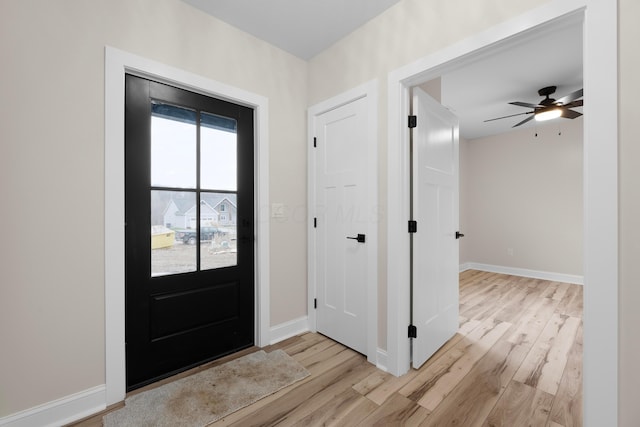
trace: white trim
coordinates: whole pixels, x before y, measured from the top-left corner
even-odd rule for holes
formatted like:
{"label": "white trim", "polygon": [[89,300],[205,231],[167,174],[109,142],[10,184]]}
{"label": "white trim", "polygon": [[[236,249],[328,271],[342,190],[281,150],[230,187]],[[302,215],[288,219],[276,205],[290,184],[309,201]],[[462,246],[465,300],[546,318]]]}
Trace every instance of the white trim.
{"label": "white trim", "polygon": [[583,285],[584,280],[583,276],[527,269],[471,262],[468,262],[460,265],[460,271],[473,270],[504,274],[530,278]]}
{"label": "white trim", "polygon": [[381,370],[387,372],[388,372],[387,364],[387,360],[388,356],[386,351],[378,347],[377,352],[377,362],[376,367]]}
{"label": "white trim", "polygon": [[584,50],[584,91],[588,101],[585,107],[584,134],[584,260],[583,274],[585,278],[584,307],[583,387],[584,427],[618,425],[618,295],[619,290],[618,261],[618,123],[618,10],[616,1],[585,0],[588,5],[585,15]]}
{"label": "white trim", "polygon": [[[350,90],[314,105],[308,109],[308,141],[311,145],[315,134],[315,117],[346,104],[362,98],[366,98],[367,107],[367,140],[371,148],[367,166],[368,198],[374,206],[378,207],[378,81],[374,79]],[[378,275],[377,271],[378,259],[377,251],[378,245],[378,220],[368,229],[367,240],[367,259],[375,261],[367,264],[367,360],[376,365],[377,352],[378,316]],[[316,332],[316,315],[314,307],[314,298],[316,294],[316,250],[315,230],[313,226],[314,211],[310,208],[315,205],[315,152],[309,148],[308,156],[308,301],[309,325],[312,331]]]}
{"label": "white trim", "polygon": [[408,280],[409,264],[396,261],[408,259],[408,235],[405,229],[408,216],[408,160],[407,146],[408,134],[405,123],[408,112],[408,90],[410,86],[440,76],[448,68],[459,67],[465,62],[514,37],[550,25],[563,24],[564,20],[584,16],[584,95],[590,100],[585,107],[584,153],[584,280],[586,289],[584,307],[585,340],[583,357],[584,379],[584,414],[585,426],[617,425],[618,377],[618,185],[617,141],[618,137],[617,108],[617,2],[597,0],[553,0],[542,6],[389,73],[388,78],[388,239],[387,254],[388,276],[388,341],[389,371],[395,375],[401,375],[409,369],[409,344],[406,335],[409,307]]}
{"label": "white trim", "polygon": [[269,177],[268,102],[267,98],[160,63],[107,46],[105,50],[105,328],[106,366],[106,405],[122,401],[125,396],[125,356],[124,341],[125,337],[124,310],[124,99],[124,76],[126,71],[172,84],[189,90],[227,100],[254,108],[256,160],[255,180],[256,184],[255,206],[256,242],[256,331],[255,342],[259,347],[270,343],[269,286]]}
{"label": "white trim", "polygon": [[282,323],[271,328],[270,333],[271,339],[270,344],[275,344],[284,340],[310,331],[308,315]]}
{"label": "white trim", "polygon": [[35,426],[50,427],[64,425],[81,419],[106,409],[105,400],[105,386],[101,385],[41,405],[36,406],[0,419],[0,426],[13,427],[30,427]]}

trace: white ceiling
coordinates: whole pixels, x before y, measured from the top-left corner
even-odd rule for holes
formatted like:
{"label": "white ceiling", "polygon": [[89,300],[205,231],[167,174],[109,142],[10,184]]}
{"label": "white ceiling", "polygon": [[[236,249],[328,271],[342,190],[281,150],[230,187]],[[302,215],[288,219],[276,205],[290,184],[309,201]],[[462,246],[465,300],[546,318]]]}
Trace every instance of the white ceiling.
{"label": "white ceiling", "polygon": [[238,28],[303,59],[308,60],[401,0],[182,0]]}
{"label": "white ceiling", "polygon": [[[524,35],[517,39],[511,40],[503,47],[499,47],[454,71],[448,72],[442,76],[441,102],[460,118],[460,133],[464,138],[470,139],[502,133],[512,130],[512,126],[529,117],[525,115],[484,123],[485,120],[532,110],[507,104],[514,101],[536,104],[545,98],[538,95],[538,90],[547,86],[557,86],[556,93],[550,98],[558,99],[582,87],[583,82],[582,49],[582,22],[575,20],[560,26]],[[518,128],[529,128],[537,126],[534,119]],[[560,123],[568,119],[559,118],[555,121]],[[574,111],[583,112],[582,106]]]}
{"label": "white ceiling", "polygon": [[[484,120],[529,111],[525,108],[511,105],[507,102],[518,101],[536,104],[543,98],[536,93],[540,88],[555,85],[557,90],[553,97],[557,99],[582,87],[582,22],[575,19],[525,34],[484,52],[472,61],[442,76],[441,102],[459,117],[461,137],[472,139],[511,131],[513,126],[527,116],[521,116],[485,123]],[[401,0],[182,0],[238,28],[306,60],[311,58]],[[535,119],[519,128],[535,127]]]}

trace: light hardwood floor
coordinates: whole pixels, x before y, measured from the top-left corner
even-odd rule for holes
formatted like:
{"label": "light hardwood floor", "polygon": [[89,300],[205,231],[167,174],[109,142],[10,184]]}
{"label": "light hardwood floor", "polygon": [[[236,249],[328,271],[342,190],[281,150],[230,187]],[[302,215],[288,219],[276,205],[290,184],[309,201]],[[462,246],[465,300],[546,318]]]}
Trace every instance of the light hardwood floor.
{"label": "light hardwood floor", "polygon": [[[460,330],[423,367],[398,378],[375,368],[361,355],[319,334],[307,333],[266,348],[267,352],[277,348],[283,349],[309,370],[312,376],[210,425],[213,426],[320,426],[329,425],[352,426],[526,426],[563,427],[582,426],[582,286],[470,270],[460,274]],[[74,425],[85,427],[101,426],[101,414]],[[230,360],[226,358],[197,369],[198,370]]]}

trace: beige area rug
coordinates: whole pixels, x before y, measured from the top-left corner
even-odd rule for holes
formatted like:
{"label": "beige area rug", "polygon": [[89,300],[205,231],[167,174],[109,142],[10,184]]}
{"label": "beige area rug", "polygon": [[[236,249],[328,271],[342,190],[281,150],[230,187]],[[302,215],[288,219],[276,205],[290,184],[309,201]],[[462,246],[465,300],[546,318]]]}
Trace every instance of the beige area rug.
{"label": "beige area rug", "polygon": [[203,427],[284,388],[310,375],[308,371],[282,350],[276,350],[270,353],[259,351],[148,391],[134,395],[125,400],[125,407],[103,416],[104,427],[145,426],[166,426]]}

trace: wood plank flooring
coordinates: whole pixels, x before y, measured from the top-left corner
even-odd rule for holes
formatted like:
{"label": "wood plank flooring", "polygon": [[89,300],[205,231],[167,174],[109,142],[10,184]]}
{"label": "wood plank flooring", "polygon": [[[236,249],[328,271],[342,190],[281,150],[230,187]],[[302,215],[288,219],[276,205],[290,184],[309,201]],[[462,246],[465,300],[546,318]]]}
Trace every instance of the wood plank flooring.
{"label": "wood plank flooring", "polygon": [[[361,355],[319,334],[307,333],[266,348],[267,352],[280,347],[310,371],[311,376],[215,423],[211,427],[271,426],[511,426],[573,427],[582,425],[582,286],[471,270],[460,274],[460,331],[422,367],[397,378],[374,367]],[[101,414],[73,425],[80,427],[101,426]],[[199,368],[203,369],[239,356],[233,356]]]}

